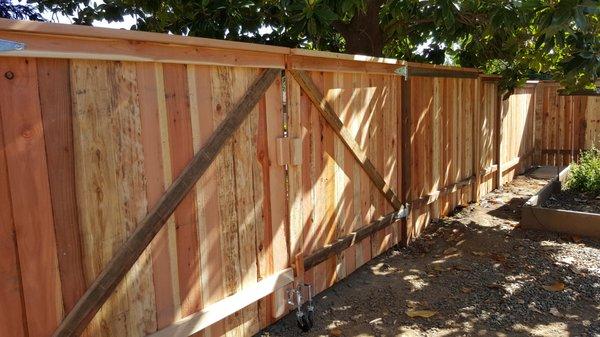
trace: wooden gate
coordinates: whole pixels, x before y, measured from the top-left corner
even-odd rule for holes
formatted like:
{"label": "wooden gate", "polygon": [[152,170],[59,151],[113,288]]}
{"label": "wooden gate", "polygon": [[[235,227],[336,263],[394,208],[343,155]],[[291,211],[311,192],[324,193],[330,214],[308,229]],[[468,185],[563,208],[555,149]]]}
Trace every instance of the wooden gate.
{"label": "wooden gate", "polygon": [[[16,236],[16,245],[2,244],[2,260],[12,262],[4,270],[2,308],[13,308],[4,314],[2,327],[14,337],[27,330],[30,336],[49,336],[68,313],[57,335],[69,335],[86,327],[86,321],[94,317],[83,333],[90,336],[145,336],[220,300],[255,285],[260,280],[289,267],[285,236],[286,214],[285,170],[276,163],[275,138],[283,136],[281,76],[273,74],[270,81],[255,98],[258,104],[247,107],[248,115],[237,128],[219,129],[218,125],[241,112],[239,104],[262,72],[257,68],[245,67],[30,58],[2,58],[0,65],[0,106],[2,126],[1,186],[4,240]],[[275,300],[266,299],[249,306],[209,328],[215,336],[230,331],[249,336],[286,312],[281,291]],[[196,153],[204,163],[212,155],[214,160],[196,185],[186,174]],[[167,223],[145,250],[154,233],[139,231],[151,225],[157,231],[163,218]],[[164,205],[169,203],[176,208],[172,217]],[[179,203],[171,192],[177,192],[184,199]],[[182,177],[190,192],[181,187]],[[12,286],[19,279],[22,287]]]}

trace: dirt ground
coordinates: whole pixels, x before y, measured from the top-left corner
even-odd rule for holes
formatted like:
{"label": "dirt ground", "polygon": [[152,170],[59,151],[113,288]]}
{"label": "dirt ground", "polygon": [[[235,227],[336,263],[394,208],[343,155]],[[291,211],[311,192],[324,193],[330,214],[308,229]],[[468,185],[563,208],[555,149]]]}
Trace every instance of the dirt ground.
{"label": "dirt ground", "polygon": [[585,212],[600,213],[600,195],[596,195],[581,193],[568,189],[563,189],[560,193],[552,195],[541,206],[550,208],[571,210]]}
{"label": "dirt ground", "polygon": [[[423,236],[408,248],[391,250],[362,267],[344,280],[316,297],[315,327],[309,332],[304,334],[296,327],[295,314],[291,314],[258,335],[263,337],[288,336],[553,336],[600,336],[600,242],[582,238],[519,229],[520,206],[547,181],[521,176],[501,191],[492,193],[477,205],[472,205],[451,216],[430,225]],[[430,317],[408,317],[411,313]]]}

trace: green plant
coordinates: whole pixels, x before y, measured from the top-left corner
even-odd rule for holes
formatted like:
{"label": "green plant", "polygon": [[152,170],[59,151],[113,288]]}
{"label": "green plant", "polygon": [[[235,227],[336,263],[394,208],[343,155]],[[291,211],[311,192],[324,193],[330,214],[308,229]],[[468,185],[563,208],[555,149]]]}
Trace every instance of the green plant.
{"label": "green plant", "polygon": [[579,163],[573,164],[571,169],[569,178],[567,181],[567,187],[576,191],[580,192],[596,194],[596,195],[600,194],[600,149],[593,148],[581,152]]}

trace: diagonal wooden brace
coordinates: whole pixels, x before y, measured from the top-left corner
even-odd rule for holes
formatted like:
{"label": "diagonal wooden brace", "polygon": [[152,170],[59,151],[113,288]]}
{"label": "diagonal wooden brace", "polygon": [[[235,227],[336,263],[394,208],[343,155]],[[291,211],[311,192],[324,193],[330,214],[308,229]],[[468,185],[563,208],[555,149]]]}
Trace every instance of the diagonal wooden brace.
{"label": "diagonal wooden brace", "polygon": [[328,104],[323,95],[315,84],[305,71],[295,70],[288,70],[327,122],[341,139],[359,163],[374,184],[380,191],[396,211],[402,209],[403,205],[395,193],[382,177],[368,158],[365,152],[355,140],[348,129],[345,127],[331,106]]}
{"label": "diagonal wooden brace", "polygon": [[132,235],[127,240],[65,318],[54,333],[53,337],[79,336],[137,260],[169,218],[175,209],[213,162],[226,142],[234,133],[253,109],[261,97],[271,85],[279,73],[280,69],[266,69],[254,82],[242,98],[232,109],[200,150],[194,156],[191,161],[140,223]]}

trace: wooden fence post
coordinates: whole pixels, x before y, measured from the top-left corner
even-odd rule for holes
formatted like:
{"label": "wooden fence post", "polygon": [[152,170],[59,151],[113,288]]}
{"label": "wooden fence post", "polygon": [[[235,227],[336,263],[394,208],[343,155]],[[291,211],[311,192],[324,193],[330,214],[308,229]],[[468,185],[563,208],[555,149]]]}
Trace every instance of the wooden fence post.
{"label": "wooden fence post", "polygon": [[401,89],[402,91],[402,107],[401,130],[402,157],[401,160],[402,173],[401,182],[401,199],[402,203],[409,206],[409,213],[408,217],[402,219],[401,244],[408,245],[413,231],[412,226],[413,226],[412,205],[408,205],[412,202],[411,183],[411,147],[412,131],[410,101],[410,79],[406,76],[404,76],[404,81]]}
{"label": "wooden fence post", "polygon": [[497,98],[496,106],[495,137],[496,146],[495,151],[495,160],[497,164],[497,184],[496,188],[500,188],[502,185],[502,175],[503,171],[501,159],[502,134],[502,116],[503,112],[502,95],[499,91],[498,84],[496,84]]}
{"label": "wooden fence post", "polygon": [[481,131],[482,133],[481,124],[481,105],[482,101],[481,92],[481,77],[476,79],[475,94],[475,102],[473,114],[473,128],[472,126],[474,148],[473,155],[473,174],[475,177],[475,182],[473,187],[472,198],[474,202],[478,202],[480,198],[480,190],[482,169],[481,160]]}

